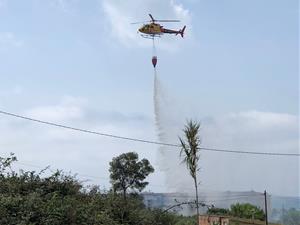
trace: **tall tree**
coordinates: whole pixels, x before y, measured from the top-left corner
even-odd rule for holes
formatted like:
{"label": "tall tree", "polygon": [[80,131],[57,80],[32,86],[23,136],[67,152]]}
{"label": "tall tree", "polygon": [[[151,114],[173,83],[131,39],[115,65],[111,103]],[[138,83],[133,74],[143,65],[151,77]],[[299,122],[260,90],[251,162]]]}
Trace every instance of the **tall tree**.
{"label": "tall tree", "polygon": [[199,225],[199,208],[198,189],[197,176],[198,166],[199,156],[200,146],[201,142],[199,132],[200,127],[200,123],[192,120],[189,120],[185,126],[183,130],[184,134],[184,137],[179,137],[179,138],[181,145],[180,157],[184,158],[183,159],[182,163],[185,163],[194,181],[195,192],[196,200],[197,218],[198,223]]}
{"label": "tall tree", "polygon": [[230,214],[235,217],[250,219],[254,219],[263,220],[265,219],[265,215],[264,211],[256,206],[249,203],[237,203],[233,205],[231,205],[230,210]]}
{"label": "tall tree", "polygon": [[129,153],[124,153],[116,157],[114,157],[110,163],[110,169],[109,167],[110,175],[110,180],[112,185],[115,192],[122,192],[124,199],[126,199],[126,193],[128,189],[142,191],[149,183],[144,181],[149,174],[154,172],[154,168],[152,167],[150,163],[147,159],[143,159],[138,162],[138,154],[134,152],[127,152]]}

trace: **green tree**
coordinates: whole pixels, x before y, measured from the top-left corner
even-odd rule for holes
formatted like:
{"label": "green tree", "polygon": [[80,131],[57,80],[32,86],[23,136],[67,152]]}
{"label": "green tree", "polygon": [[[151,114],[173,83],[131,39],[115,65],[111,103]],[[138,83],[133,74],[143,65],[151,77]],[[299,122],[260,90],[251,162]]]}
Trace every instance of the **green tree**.
{"label": "green tree", "polygon": [[229,209],[219,208],[211,207],[213,208],[209,208],[207,211],[207,214],[216,215],[228,215],[230,214],[230,210]]}
{"label": "green tree", "polygon": [[198,169],[199,154],[201,141],[199,135],[200,123],[191,120],[189,121],[188,121],[183,130],[184,134],[183,138],[179,137],[179,138],[181,145],[181,149],[180,156],[183,157],[183,163],[185,163],[194,181],[195,193],[196,198],[197,220],[199,220],[199,206],[198,191],[197,172],[199,168]]}
{"label": "green tree", "polygon": [[110,180],[113,187],[114,192],[120,192],[123,194],[123,198],[126,199],[126,194],[128,189],[142,191],[148,184],[148,182],[144,181],[149,174],[154,172],[154,168],[152,167],[150,163],[147,159],[143,159],[138,162],[138,154],[134,152],[127,152],[129,153],[124,153],[118,156],[113,158],[110,164],[109,173],[110,171]]}
{"label": "green tree", "polygon": [[253,205],[248,203],[244,203],[242,204],[238,203],[230,206],[230,215],[241,218],[252,219],[264,220],[265,219],[265,215],[264,211],[256,206]]}
{"label": "green tree", "polygon": [[7,158],[0,157],[0,175],[2,176],[6,175],[3,173],[7,172],[8,168],[11,172],[11,164],[16,161],[17,161],[16,155],[15,157],[13,153],[10,153],[10,157],[5,157]]}
{"label": "green tree", "polygon": [[211,208],[207,210],[207,214],[220,215],[227,215],[240,218],[251,219],[264,220],[265,218],[265,214],[263,210],[254,205],[247,203],[237,203],[232,205],[231,205],[230,209],[218,208]]}

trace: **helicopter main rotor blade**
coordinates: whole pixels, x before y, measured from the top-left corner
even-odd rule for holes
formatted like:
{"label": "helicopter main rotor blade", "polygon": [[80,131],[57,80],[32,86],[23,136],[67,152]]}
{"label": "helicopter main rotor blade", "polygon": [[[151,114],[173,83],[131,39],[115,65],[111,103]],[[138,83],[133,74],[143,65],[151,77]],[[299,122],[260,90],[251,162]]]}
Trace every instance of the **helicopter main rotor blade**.
{"label": "helicopter main rotor blade", "polygon": [[151,21],[142,21],[140,22],[134,22],[129,24],[139,24],[153,22]]}
{"label": "helicopter main rotor blade", "polygon": [[156,22],[180,22],[180,20],[158,20],[154,19],[154,18],[150,13],[149,15],[153,23]]}
{"label": "helicopter main rotor blade", "polygon": [[180,22],[180,20],[156,20],[154,21],[161,22]]}
{"label": "helicopter main rotor blade", "polygon": [[153,23],[156,21],[150,13],[149,15]]}
{"label": "helicopter main rotor blade", "polygon": [[146,23],[153,22],[151,23],[160,22],[180,22],[180,20],[155,20],[153,16],[150,14],[148,14],[151,19],[150,21],[146,21],[138,22],[130,23],[133,24],[137,24]]}

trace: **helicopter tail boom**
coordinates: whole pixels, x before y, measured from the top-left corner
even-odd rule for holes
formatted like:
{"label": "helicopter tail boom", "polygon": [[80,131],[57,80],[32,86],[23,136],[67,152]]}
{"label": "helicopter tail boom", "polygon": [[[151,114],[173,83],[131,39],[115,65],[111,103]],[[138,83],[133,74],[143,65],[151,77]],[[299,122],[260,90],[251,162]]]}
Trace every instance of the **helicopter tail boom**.
{"label": "helicopter tail boom", "polygon": [[183,28],[177,31],[178,30],[173,30],[162,28],[162,33],[166,33],[178,35],[179,33],[183,39],[184,35],[184,32],[186,27],[185,25]]}

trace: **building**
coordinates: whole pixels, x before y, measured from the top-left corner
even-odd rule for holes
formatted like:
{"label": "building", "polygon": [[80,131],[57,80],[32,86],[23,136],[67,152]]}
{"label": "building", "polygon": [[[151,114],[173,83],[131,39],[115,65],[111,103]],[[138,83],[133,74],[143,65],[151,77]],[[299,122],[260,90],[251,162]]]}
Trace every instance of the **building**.
{"label": "building", "polygon": [[[237,218],[228,216],[212,215],[202,215],[199,217],[200,225],[265,225],[265,221],[256,220]],[[278,225],[280,224],[271,223],[267,223],[270,225]]]}

